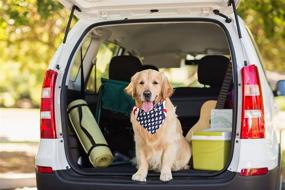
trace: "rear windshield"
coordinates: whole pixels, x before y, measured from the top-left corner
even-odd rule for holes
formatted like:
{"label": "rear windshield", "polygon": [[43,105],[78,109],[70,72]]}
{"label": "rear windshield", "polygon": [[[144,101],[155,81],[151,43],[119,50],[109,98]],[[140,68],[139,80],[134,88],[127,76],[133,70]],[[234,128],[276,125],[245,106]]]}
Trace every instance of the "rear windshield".
{"label": "rear windshield", "polygon": [[[81,48],[77,51],[71,71],[69,88],[80,89],[80,66],[81,62],[87,62],[84,64],[90,64],[87,71],[83,72],[88,76],[85,77],[87,81],[86,87],[87,91],[93,92],[97,92],[101,85],[102,78],[109,79],[109,65],[113,57],[117,56],[130,55],[139,59],[142,65],[152,66],[155,69],[165,73],[169,80],[175,88],[184,87],[210,87],[199,82],[198,70],[199,60],[206,56],[213,55],[220,55],[230,59],[230,52],[226,36],[222,28],[216,24],[211,23],[197,22],[191,24],[182,22],[182,23],[135,24],[127,25],[114,25],[96,28],[90,32],[85,39]],[[122,65],[122,72],[126,72],[126,68]],[[95,47],[90,46],[93,42]],[[90,60],[81,60],[86,58]],[[90,56],[86,56],[89,52]]]}

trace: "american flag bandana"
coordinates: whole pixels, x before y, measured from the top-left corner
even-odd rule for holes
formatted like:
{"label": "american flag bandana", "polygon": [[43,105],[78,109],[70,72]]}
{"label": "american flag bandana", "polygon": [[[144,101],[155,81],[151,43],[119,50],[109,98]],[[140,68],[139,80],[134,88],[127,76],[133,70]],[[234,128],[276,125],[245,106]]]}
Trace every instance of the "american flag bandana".
{"label": "american flag bandana", "polygon": [[135,115],[137,112],[137,120],[143,128],[145,128],[149,133],[154,134],[155,134],[158,129],[159,129],[161,125],[164,121],[165,120],[167,111],[165,107],[165,101],[161,102],[160,102],[155,105],[154,106],[149,112],[145,112],[144,110],[140,109],[135,106],[133,110]]}

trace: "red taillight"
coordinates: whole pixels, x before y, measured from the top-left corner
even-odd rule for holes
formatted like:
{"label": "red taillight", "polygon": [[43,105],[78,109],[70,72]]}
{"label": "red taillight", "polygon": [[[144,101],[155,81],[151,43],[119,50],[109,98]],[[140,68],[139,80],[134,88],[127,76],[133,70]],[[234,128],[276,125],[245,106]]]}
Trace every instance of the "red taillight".
{"label": "red taillight", "polygon": [[48,70],[45,75],[45,77],[43,83],[41,98],[40,115],[40,124],[41,138],[52,139],[56,138],[56,128],[55,124],[54,105],[54,96],[55,84],[57,76],[57,72],[53,70]]}
{"label": "red taillight", "polygon": [[268,168],[264,167],[266,168],[254,168],[246,169],[242,169],[240,175],[243,176],[251,176],[264,175],[268,173]]}
{"label": "red taillight", "polygon": [[52,174],[53,172],[52,168],[50,167],[40,166],[36,166],[36,169],[38,173],[47,174]]}
{"label": "red taillight", "polygon": [[254,65],[250,65],[242,68],[242,110],[241,133],[241,139],[252,139],[263,138],[265,137],[264,120],[264,115],[263,102],[262,93],[259,76],[257,67]]}

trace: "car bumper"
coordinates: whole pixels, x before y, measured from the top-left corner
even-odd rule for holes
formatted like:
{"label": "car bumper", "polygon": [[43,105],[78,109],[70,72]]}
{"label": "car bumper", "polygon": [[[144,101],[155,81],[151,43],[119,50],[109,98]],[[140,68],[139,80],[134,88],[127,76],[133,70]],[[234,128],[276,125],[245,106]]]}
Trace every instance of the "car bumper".
{"label": "car bumper", "polygon": [[131,177],[127,178],[117,177],[106,177],[100,176],[94,177],[70,175],[71,171],[69,170],[56,171],[52,174],[42,174],[38,173],[36,174],[38,190],[61,190],[65,189],[74,190],[82,189],[87,190],[92,190],[96,189],[101,190],[146,190],[150,189],[165,190],[175,189],[208,190],[220,189],[227,190],[277,190],[281,189],[280,185],[280,168],[278,167],[274,169],[269,171],[266,175],[258,176],[243,177],[236,173],[232,173],[232,177],[229,179],[222,182],[220,180],[219,182],[214,180],[208,181],[206,177],[202,181],[199,177],[199,180],[181,179],[177,180],[175,179],[168,183],[163,183],[158,180],[150,180],[146,183],[140,183],[134,182],[130,180]]}

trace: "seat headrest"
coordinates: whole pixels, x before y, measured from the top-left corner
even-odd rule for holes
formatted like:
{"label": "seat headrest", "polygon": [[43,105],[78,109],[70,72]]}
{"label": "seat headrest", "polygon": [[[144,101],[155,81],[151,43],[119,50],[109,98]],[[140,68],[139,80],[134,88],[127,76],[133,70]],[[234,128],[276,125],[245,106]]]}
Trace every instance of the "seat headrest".
{"label": "seat headrest", "polygon": [[137,57],[131,56],[116,56],[112,58],[109,67],[109,78],[113,80],[116,80],[129,82],[132,76],[137,72],[141,71],[142,65],[140,61]]}
{"label": "seat headrest", "polygon": [[153,70],[159,71],[159,70],[156,66],[152,65],[142,65],[142,70],[152,69]]}
{"label": "seat headrest", "polygon": [[212,55],[210,56],[206,56],[202,58],[199,62],[198,67],[198,80],[201,84],[208,85],[212,88],[217,88],[221,87],[222,84],[225,76],[228,65],[230,61],[227,57],[219,55]]}

